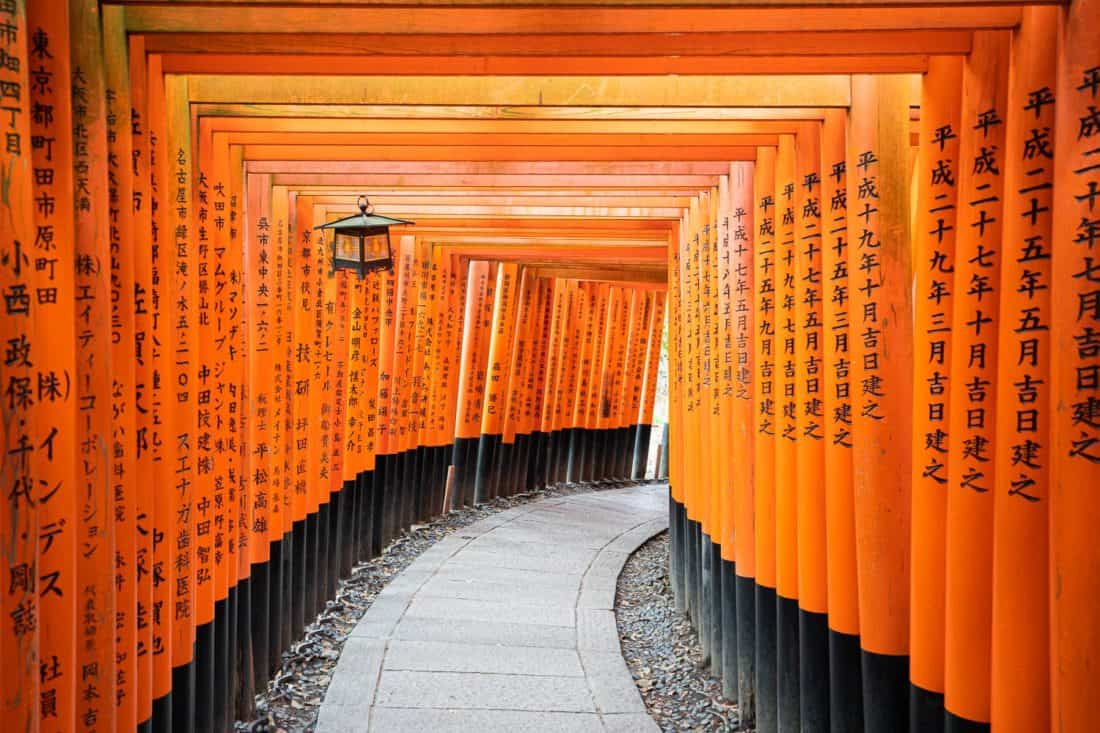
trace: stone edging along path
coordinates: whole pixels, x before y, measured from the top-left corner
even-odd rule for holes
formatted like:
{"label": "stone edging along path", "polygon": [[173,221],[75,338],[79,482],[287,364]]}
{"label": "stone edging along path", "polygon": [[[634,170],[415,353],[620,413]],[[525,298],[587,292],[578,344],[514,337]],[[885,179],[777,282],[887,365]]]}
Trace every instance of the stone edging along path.
{"label": "stone edging along path", "polygon": [[509,509],[462,528],[425,551],[383,589],[348,637],[324,699],[316,729],[322,733],[430,731],[658,731],[648,714],[621,653],[614,611],[616,584],[620,570],[633,551],[667,526],[667,486],[659,484],[545,499]]}

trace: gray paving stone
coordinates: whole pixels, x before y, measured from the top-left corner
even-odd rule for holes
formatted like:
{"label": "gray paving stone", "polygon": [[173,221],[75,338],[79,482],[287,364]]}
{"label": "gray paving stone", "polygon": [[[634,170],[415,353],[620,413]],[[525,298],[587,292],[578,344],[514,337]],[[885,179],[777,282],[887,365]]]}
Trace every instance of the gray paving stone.
{"label": "gray paving stone", "polygon": [[467,564],[456,558],[444,566],[434,577],[438,579],[480,582],[502,582],[514,584],[518,586],[527,584],[550,587],[568,587],[575,590],[579,587],[583,574],[582,572],[573,573],[551,572],[512,568],[503,568],[480,564]]}
{"label": "gray paving stone", "polygon": [[584,677],[579,655],[574,649],[561,649],[456,643],[395,640],[389,643],[384,662],[385,668],[389,670],[464,672],[496,674]]}
{"label": "gray paving stone", "polygon": [[572,649],[576,648],[576,632],[573,628],[527,624],[493,623],[467,620],[405,617],[392,632],[393,638],[411,640],[438,641],[460,641],[464,643]]}
{"label": "gray paving stone", "polygon": [[325,704],[320,710],[317,723],[316,730],[328,733],[364,733],[371,729],[368,723],[372,710],[369,705],[331,705]]}
{"label": "gray paving stone", "polygon": [[602,716],[605,732],[610,733],[660,733],[661,730],[655,721],[646,713],[628,713],[626,714],[612,714]]}
{"label": "gray paving stone", "polygon": [[613,579],[617,579],[625,562],[629,557],[629,553],[619,552],[605,549],[596,557],[586,571],[586,579],[595,576],[601,576]]}
{"label": "gray paving stone", "polygon": [[570,606],[554,606],[547,604],[527,604],[426,596],[417,596],[406,612],[407,617],[423,617],[459,619],[465,619],[490,623],[513,623],[565,627],[572,628],[574,624],[574,607]]}
{"label": "gray paving stone", "polygon": [[520,555],[482,550],[466,549],[455,555],[449,564],[454,563],[461,565],[477,565],[489,567],[540,571],[573,574],[583,574],[590,562],[590,558],[571,558],[550,553],[545,557]]}
{"label": "gray paving stone", "polygon": [[587,576],[576,604],[578,609],[597,609],[610,610],[614,608],[616,585],[613,579]]}
{"label": "gray paving stone", "polygon": [[645,713],[646,709],[632,677],[620,652],[596,652],[589,650],[581,650],[581,657],[583,668],[598,711],[602,713]]}
{"label": "gray paving stone", "polygon": [[587,713],[561,713],[494,710],[458,710],[408,709],[379,707],[374,709],[372,729],[381,733],[602,733],[605,729],[598,715]]}
{"label": "gray paving stone", "polygon": [[589,609],[577,609],[577,649],[610,652],[621,652],[618,637],[617,628],[613,612],[609,610]]}
{"label": "gray paving stone", "polygon": [[574,583],[562,585],[507,583],[493,581],[435,577],[421,586],[418,592],[419,597],[432,596],[436,597],[509,602],[524,604],[541,604],[573,606],[577,600],[577,591]]}
{"label": "gray paving stone", "polygon": [[324,705],[356,705],[369,704],[373,699],[386,651],[386,642],[382,640],[359,638],[352,637],[347,640],[324,699]]}
{"label": "gray paving stone", "polygon": [[383,670],[375,698],[376,705],[385,707],[460,708],[570,712],[595,712],[594,704],[584,678],[516,675],[502,675],[444,672],[388,671]]}

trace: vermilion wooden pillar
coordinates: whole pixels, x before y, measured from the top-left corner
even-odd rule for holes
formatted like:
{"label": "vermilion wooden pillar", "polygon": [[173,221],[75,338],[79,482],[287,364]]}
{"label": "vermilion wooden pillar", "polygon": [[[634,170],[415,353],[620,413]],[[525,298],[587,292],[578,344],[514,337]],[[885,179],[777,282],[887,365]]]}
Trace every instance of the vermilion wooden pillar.
{"label": "vermilion wooden pillar", "polygon": [[1050,506],[1050,588],[1052,724],[1053,730],[1087,730],[1097,727],[1094,662],[1100,652],[1100,631],[1093,612],[1100,598],[1100,562],[1095,529],[1100,518],[1095,498],[1085,487],[1096,486],[1100,477],[1100,422],[1097,418],[1100,360],[1100,272],[1097,267],[1100,168],[1097,164],[1100,135],[1097,113],[1100,103],[1100,5],[1094,0],[1076,0],[1063,13],[1059,30],[1055,130],[1055,164],[1052,235],[1051,342],[1052,351],[1051,392],[1052,420]]}
{"label": "vermilion wooden pillar", "polygon": [[995,438],[994,521],[993,528],[991,728],[1002,732],[1050,729],[1049,554],[1048,550],[1050,425],[1050,262],[1054,167],[1054,144],[1057,30],[1059,11],[1053,8],[1026,8],[1021,26],[1013,34],[1009,74],[1004,165],[1004,224],[1002,239],[1000,320],[996,390],[998,409]]}
{"label": "vermilion wooden pillar", "polygon": [[908,677],[909,560],[912,381],[912,258],[909,239],[909,179],[908,80],[903,77],[854,75],[852,81],[846,164],[848,249],[850,299],[853,471],[865,727],[870,732],[907,730]]}
{"label": "vermilion wooden pillar", "polygon": [[754,493],[756,589],[755,594],[756,720],[757,728],[763,733],[777,731],[776,601],[775,446],[777,423],[776,367],[777,359],[776,262],[777,254],[775,216],[776,149],[758,148],[753,184],[756,228],[754,259],[754,319],[756,336],[754,340],[754,454],[753,471]]}
{"label": "vermilion wooden pillar", "polygon": [[822,344],[825,423],[824,471],[829,647],[830,728],[835,733],[863,729],[863,698],[860,654],[858,584],[852,454],[853,392],[851,349],[853,334],[851,326],[851,281],[849,267],[847,164],[846,159],[847,113],[844,109],[826,110],[822,128],[821,163],[822,266],[824,335]]}
{"label": "vermilion wooden pillar", "polygon": [[1002,257],[1003,157],[996,154],[1005,147],[1005,129],[1009,36],[1002,33],[984,33],[975,36],[975,45],[964,66],[959,158],[962,163],[958,181],[959,214],[957,220],[952,331],[948,465],[946,544],[945,701],[947,730],[970,730],[989,726],[994,481],[994,439],[996,412],[994,382],[997,378],[1000,263]]}
{"label": "vermilion wooden pillar", "polygon": [[964,163],[959,157],[959,137],[961,133],[962,58],[947,57],[932,59],[921,85],[920,147],[917,168],[918,206],[914,236],[914,258],[916,286],[915,321],[923,326],[914,331],[913,486],[912,573],[910,726],[914,730],[942,730],[944,679],[944,580],[949,459],[947,438],[950,407],[951,312],[956,288],[954,277],[958,211],[957,182]]}
{"label": "vermilion wooden pillar", "polygon": [[783,733],[800,730],[798,583],[797,452],[800,439],[798,432],[797,374],[799,369],[796,350],[797,336],[796,301],[798,297],[796,262],[796,179],[795,136],[783,134],[780,138],[777,156],[774,194],[775,212],[775,405],[776,412],[775,457],[776,630],[778,730]]}

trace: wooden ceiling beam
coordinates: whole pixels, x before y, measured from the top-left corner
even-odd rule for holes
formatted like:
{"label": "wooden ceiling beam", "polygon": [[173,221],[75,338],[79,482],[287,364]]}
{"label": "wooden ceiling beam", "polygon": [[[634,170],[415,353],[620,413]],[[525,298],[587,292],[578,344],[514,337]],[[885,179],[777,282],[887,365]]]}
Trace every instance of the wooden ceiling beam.
{"label": "wooden ceiling beam", "polygon": [[165,69],[188,58],[221,58],[285,56],[344,57],[344,61],[427,56],[435,57],[504,58],[542,57],[546,58],[691,57],[886,56],[933,54],[967,54],[972,46],[972,30],[948,28],[940,29],[899,29],[820,31],[649,33],[616,32],[555,34],[551,33],[506,34],[448,33],[428,34],[362,33],[327,33],[320,38],[314,33],[154,33],[146,36],[146,52],[164,54]]}
{"label": "wooden ceiling beam", "polygon": [[[843,0],[820,0],[798,3],[760,2],[761,7],[735,6],[689,8],[660,6],[639,11],[634,7],[500,7],[498,0],[492,8],[444,6],[384,7],[350,6],[336,9],[316,4],[294,6],[244,3],[204,5],[199,13],[192,4],[155,5],[133,4],[125,9],[126,28],[129,32],[274,33],[326,34],[352,28],[384,28],[392,34],[518,34],[645,33],[851,31],[903,29],[967,29],[1010,28],[1020,24],[1020,3],[988,0],[985,5],[969,5],[967,0],[931,2],[895,3],[888,11],[883,8],[890,0],[880,0],[872,6],[857,2],[844,6]],[[776,6],[797,7],[795,12],[777,12]],[[807,7],[811,4],[830,5],[834,7]]]}
{"label": "wooden ceiling beam", "polygon": [[192,102],[334,104],[526,105],[579,106],[658,106],[669,104],[681,106],[822,107],[848,106],[850,99],[850,79],[847,75],[671,76],[548,76],[535,78],[523,76],[319,76],[293,75],[194,75],[189,77],[189,98]]}

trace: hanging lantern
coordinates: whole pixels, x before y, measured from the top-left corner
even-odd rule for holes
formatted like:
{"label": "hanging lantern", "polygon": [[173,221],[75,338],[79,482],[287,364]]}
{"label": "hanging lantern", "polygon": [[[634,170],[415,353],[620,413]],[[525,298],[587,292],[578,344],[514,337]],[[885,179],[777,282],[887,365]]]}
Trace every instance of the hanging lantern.
{"label": "hanging lantern", "polygon": [[332,230],[332,273],[339,269],[357,270],[361,278],[370,272],[383,269],[393,271],[393,260],[389,232],[389,226],[414,224],[414,222],[377,215],[366,196],[360,196],[358,203],[361,212],[314,228]]}

